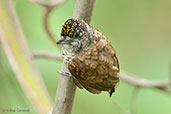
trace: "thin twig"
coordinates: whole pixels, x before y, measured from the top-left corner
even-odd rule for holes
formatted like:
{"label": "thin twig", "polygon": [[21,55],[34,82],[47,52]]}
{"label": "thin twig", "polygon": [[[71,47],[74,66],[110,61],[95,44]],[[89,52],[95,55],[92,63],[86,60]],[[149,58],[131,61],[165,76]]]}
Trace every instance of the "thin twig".
{"label": "thin twig", "polygon": [[[116,109],[117,109],[120,114],[130,114],[130,112],[122,108],[119,104],[114,101],[112,101],[112,103]],[[114,108],[114,110],[115,110],[115,109]]]}
{"label": "thin twig", "polygon": [[32,2],[42,6],[45,8],[44,12],[43,21],[43,25],[46,31],[46,32],[51,40],[55,43],[57,42],[57,37],[56,37],[53,35],[51,30],[50,29],[48,21],[49,20],[49,16],[53,9],[57,7],[66,1],[68,0],[54,0],[50,2],[44,2],[40,0],[29,0]]}
{"label": "thin twig", "polygon": [[53,8],[58,6],[66,1],[67,0],[54,0],[49,2],[45,2],[40,0],[29,0],[32,2],[36,4],[40,5],[44,7],[49,7]]}
{"label": "thin twig", "polygon": [[52,10],[52,8],[48,7],[46,7],[44,13],[43,21],[43,25],[46,31],[46,32],[51,40],[55,43],[57,42],[57,38],[53,35],[49,27],[48,20],[50,14]]}
{"label": "thin twig", "polygon": [[136,114],[135,108],[137,95],[138,91],[140,88],[139,86],[135,86],[135,87],[132,93],[130,103],[130,110],[131,114]]}
{"label": "thin twig", "polygon": [[171,82],[169,81],[152,81],[144,79],[138,78],[134,77],[136,76],[129,75],[123,72],[122,71],[119,75],[122,80],[133,85],[143,87],[159,88],[165,88],[171,86]]}
{"label": "thin twig", "polygon": [[42,52],[33,52],[32,56],[33,54],[33,58],[47,58],[59,61],[62,61],[62,59],[63,61],[62,56],[54,54],[55,53]]}

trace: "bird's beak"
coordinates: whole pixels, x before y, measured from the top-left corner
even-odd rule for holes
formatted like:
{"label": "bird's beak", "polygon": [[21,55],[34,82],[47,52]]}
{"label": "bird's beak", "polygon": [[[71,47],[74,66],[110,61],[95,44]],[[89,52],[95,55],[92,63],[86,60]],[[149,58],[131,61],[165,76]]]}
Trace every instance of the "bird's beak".
{"label": "bird's beak", "polygon": [[56,44],[64,44],[66,41],[66,39],[63,35],[59,41],[58,40]]}

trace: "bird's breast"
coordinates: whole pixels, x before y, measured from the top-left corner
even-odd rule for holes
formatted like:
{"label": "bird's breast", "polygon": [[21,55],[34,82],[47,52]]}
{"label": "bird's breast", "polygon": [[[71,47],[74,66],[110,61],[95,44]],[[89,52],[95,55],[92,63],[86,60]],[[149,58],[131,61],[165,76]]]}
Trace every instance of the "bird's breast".
{"label": "bird's breast", "polygon": [[75,55],[76,53],[74,52],[76,52],[74,47],[69,45],[63,45],[62,48],[62,53],[64,61],[65,62],[69,63],[68,62],[70,61],[71,61],[71,60]]}

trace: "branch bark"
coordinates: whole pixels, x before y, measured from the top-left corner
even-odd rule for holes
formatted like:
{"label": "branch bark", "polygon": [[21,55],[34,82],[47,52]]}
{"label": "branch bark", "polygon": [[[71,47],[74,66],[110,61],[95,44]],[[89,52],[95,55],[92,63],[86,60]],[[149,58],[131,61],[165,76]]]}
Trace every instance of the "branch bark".
{"label": "branch bark", "polygon": [[122,71],[119,75],[121,79],[128,83],[129,83],[136,86],[143,87],[159,88],[165,88],[171,86],[171,81],[161,81],[163,82],[159,81],[152,81],[144,79],[136,78],[135,76],[129,75],[123,72]]}
{"label": "branch bark", "polygon": [[48,58],[53,60],[62,61],[63,60],[61,55],[57,55],[53,53],[41,52],[33,52],[32,55],[33,58]]}
{"label": "branch bark", "polygon": [[32,2],[36,4],[40,5],[44,7],[49,7],[53,8],[56,7],[65,2],[65,0],[55,0],[48,2],[47,2],[40,0],[30,0],[30,2]]}
{"label": "branch bark", "polygon": [[[72,106],[74,99],[76,88],[75,83],[74,85],[73,81],[71,77],[62,76],[61,74],[59,81],[56,95],[55,102],[53,109],[53,113],[51,114],[71,114],[72,108]],[[80,19],[81,19],[85,20],[88,24],[90,23],[93,10],[94,6],[95,0],[77,0],[73,15],[73,18]],[[68,70],[67,65],[63,62],[61,71],[66,71]]]}

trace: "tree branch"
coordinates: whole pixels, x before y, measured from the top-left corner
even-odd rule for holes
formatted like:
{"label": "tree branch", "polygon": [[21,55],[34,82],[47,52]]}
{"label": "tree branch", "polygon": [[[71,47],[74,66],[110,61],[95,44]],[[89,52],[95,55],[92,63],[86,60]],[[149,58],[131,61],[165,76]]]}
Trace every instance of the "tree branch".
{"label": "tree branch", "polygon": [[[53,113],[51,114],[71,114],[72,108],[72,106],[74,99],[76,88],[76,87],[71,77],[61,76],[60,75],[59,84],[58,82],[58,87],[55,100],[55,104],[53,109]],[[73,15],[73,18],[82,19],[86,21],[89,25],[91,18],[92,14],[95,1],[96,0],[77,0]],[[62,67],[62,71],[68,71],[67,66],[68,65],[63,62]]]}
{"label": "tree branch", "polygon": [[141,87],[136,86],[135,87],[132,93],[130,103],[130,110],[131,114],[136,114],[135,108],[137,95],[138,91],[140,88]]}
{"label": "tree branch", "polygon": [[48,21],[49,15],[51,12],[53,8],[49,7],[46,7],[44,13],[43,21],[43,25],[46,31],[46,32],[51,40],[55,43],[57,42],[57,38],[53,35],[49,27]]}
{"label": "tree branch", "polygon": [[165,88],[171,86],[171,81],[162,81],[164,82],[158,81],[152,81],[144,79],[136,78],[134,76],[126,74],[127,73],[121,72],[119,75],[122,80],[133,85],[141,87],[145,87],[158,88]]}
{"label": "tree branch", "polygon": [[40,0],[29,0],[32,2],[39,5],[43,6],[45,8],[44,12],[43,21],[43,25],[45,29],[46,32],[51,40],[56,43],[57,42],[57,38],[53,35],[51,30],[50,30],[48,22],[50,13],[51,13],[53,9],[57,7],[66,1],[67,0],[54,0],[50,2],[44,2]]}
{"label": "tree branch", "polygon": [[30,0],[30,2],[40,5],[44,7],[48,7],[52,8],[56,7],[65,2],[65,0],[54,0],[49,2],[45,2],[40,0]]}
{"label": "tree branch", "polygon": [[63,60],[61,56],[59,55],[54,54],[54,53],[40,52],[33,52],[33,55],[32,53],[33,58],[46,58],[53,59],[58,61],[62,61]]}
{"label": "tree branch", "polygon": [[[139,78],[137,78],[134,76],[124,72],[125,71],[121,71],[121,73],[119,75],[121,79],[122,80],[132,85],[134,85],[140,87],[147,87],[160,89],[167,88],[171,86],[171,82],[170,80],[168,81],[158,81],[150,80]],[[38,52],[36,52],[38,57],[42,57],[47,56],[45,57],[49,59],[60,60],[59,58],[62,58],[58,55],[49,53],[42,53],[42,55],[37,53]],[[53,57],[50,56],[54,55],[53,56]],[[34,56],[36,56],[35,54]]]}

